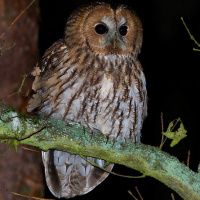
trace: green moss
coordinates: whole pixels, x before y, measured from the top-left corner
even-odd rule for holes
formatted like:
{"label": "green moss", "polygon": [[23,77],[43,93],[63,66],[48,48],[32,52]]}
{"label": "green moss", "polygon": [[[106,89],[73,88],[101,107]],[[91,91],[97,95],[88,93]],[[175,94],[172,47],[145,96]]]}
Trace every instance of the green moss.
{"label": "green moss", "polygon": [[[9,107],[0,105],[1,119],[0,122],[0,133],[1,141],[6,141],[16,146],[20,143],[38,147],[43,150],[47,150],[52,148],[68,152],[72,154],[80,154],[84,156],[88,156],[100,158],[106,160],[111,163],[116,163],[121,164],[139,171],[145,175],[153,177],[162,182],[175,191],[182,197],[189,200],[194,199],[200,199],[200,174],[194,172],[175,158],[164,152],[152,146],[141,144],[134,144],[130,142],[123,143],[119,141],[115,142],[108,140],[99,132],[90,133],[90,130],[86,130],[83,135],[84,129],[78,124],[67,124],[64,122],[57,120],[47,119],[49,120],[41,119],[38,117],[33,117],[15,112]],[[46,128],[34,135],[26,139],[19,142],[17,140],[18,137],[26,136],[44,126],[46,126]],[[13,120],[10,116],[16,116],[16,113],[20,120],[20,126],[14,131],[12,126]]]}

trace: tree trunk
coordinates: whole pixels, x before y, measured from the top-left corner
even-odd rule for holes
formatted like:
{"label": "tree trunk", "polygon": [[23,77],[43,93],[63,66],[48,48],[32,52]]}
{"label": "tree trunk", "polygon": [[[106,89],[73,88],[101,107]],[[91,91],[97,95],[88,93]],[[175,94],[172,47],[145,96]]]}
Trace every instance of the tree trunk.
{"label": "tree trunk", "polygon": [[[0,99],[1,99],[15,92],[19,89],[22,79],[22,75],[29,73],[31,71],[38,60],[38,24],[39,8],[36,2],[28,9],[15,21],[16,17],[18,17],[23,10],[28,6],[31,1],[29,0],[0,0],[0,90],[1,88]],[[10,192],[15,192],[28,195],[38,196],[42,196],[43,192],[43,181],[41,157],[39,152],[32,152],[19,148],[16,154],[13,149],[9,150],[5,157],[0,157],[0,199],[4,199],[8,200],[15,199],[15,200],[22,198],[15,196]],[[21,111],[26,112],[27,99],[22,95],[14,95],[9,98],[2,99],[3,101],[11,105]],[[31,85],[32,81],[31,78],[26,80],[22,93],[23,95],[29,90],[31,90]],[[0,149],[1,154],[7,151],[9,145],[1,144]],[[9,28],[13,22],[15,23]]]}

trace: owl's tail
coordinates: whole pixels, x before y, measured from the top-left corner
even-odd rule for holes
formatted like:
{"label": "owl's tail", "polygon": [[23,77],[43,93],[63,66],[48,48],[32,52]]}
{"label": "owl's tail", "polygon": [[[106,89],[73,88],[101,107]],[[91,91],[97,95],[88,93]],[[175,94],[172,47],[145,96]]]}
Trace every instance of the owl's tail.
{"label": "owl's tail", "polygon": [[[56,197],[61,198],[61,197],[68,198],[88,193],[104,180],[108,175],[108,173],[98,168],[93,166],[78,155],[73,155],[66,152],[59,151],[55,150],[49,150],[46,152],[42,152],[42,156],[45,169],[46,182],[50,190]],[[86,158],[97,164],[101,167],[104,167],[106,161],[90,157]],[[110,164],[105,167],[105,169],[111,171],[114,165],[115,164]]]}

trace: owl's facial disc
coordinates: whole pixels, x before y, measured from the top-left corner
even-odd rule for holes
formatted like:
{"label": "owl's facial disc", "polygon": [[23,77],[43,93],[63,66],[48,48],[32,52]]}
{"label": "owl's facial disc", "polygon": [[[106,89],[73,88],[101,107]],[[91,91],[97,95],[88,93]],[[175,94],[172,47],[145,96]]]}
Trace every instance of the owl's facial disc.
{"label": "owl's facial disc", "polygon": [[129,10],[123,6],[119,6],[115,11],[107,5],[101,5],[90,12],[86,18],[83,27],[83,31],[87,45],[93,52],[98,54],[105,55],[115,54],[116,55],[128,55],[133,54],[137,55],[139,48],[140,50],[142,39],[142,28],[141,23],[139,19],[135,14],[135,13]]}
{"label": "owl's facial disc", "polygon": [[123,51],[126,50],[126,42],[122,39],[127,35],[128,31],[128,26],[125,25],[126,20],[123,17],[122,19],[118,24],[114,21],[116,20],[111,17],[106,17],[104,16],[100,21],[100,23],[96,24],[95,27],[95,31],[96,33],[99,37],[99,43],[98,47],[101,48],[106,48],[110,50],[110,54],[114,54],[118,53],[119,49],[121,48]]}
{"label": "owl's facial disc", "polygon": [[96,54],[105,55],[119,55],[128,56],[130,55],[136,57],[140,51],[141,46],[142,42],[142,25],[139,19],[135,13],[126,7],[122,5],[115,8],[111,7],[110,4],[102,3],[97,3],[97,5],[93,5],[82,8],[76,12],[74,12],[68,21],[65,31],[65,41],[69,49],[67,50],[74,52],[76,48],[86,50],[84,49],[88,49],[92,52]]}

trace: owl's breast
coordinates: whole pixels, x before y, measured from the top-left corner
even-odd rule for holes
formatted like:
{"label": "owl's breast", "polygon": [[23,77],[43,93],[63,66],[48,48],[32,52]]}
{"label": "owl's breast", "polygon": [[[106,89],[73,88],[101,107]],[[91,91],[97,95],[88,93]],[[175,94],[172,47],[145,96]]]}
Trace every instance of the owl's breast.
{"label": "owl's breast", "polygon": [[[127,139],[136,141],[140,141],[140,133],[144,116],[145,108],[145,98],[141,100],[141,94],[145,88],[139,88],[138,84],[138,80],[134,80],[134,75],[131,81],[124,77],[124,81],[117,82],[113,77],[109,77],[101,73],[101,81],[94,85],[91,82],[90,78],[86,76],[80,76],[76,67],[71,67],[67,70],[65,69],[61,70],[57,76],[57,84],[52,87],[51,86],[55,81],[48,79],[46,90],[43,94],[44,104],[40,111],[40,113],[46,116],[50,116],[56,119],[61,119],[67,122],[77,122],[88,128],[100,130],[104,135],[114,138],[123,140]],[[143,81],[141,77],[139,81]],[[141,84],[145,86],[145,83]]]}
{"label": "owl's breast", "polygon": [[143,120],[142,116],[142,112],[143,102],[137,101],[137,96],[138,90],[134,85],[125,87],[119,84],[118,88],[114,88],[116,87],[112,79],[110,79],[104,76],[101,83],[95,86],[90,86],[86,78],[79,78],[77,83],[74,84],[72,88],[67,88],[65,92],[61,96],[60,101],[58,107],[59,113],[55,113],[52,115],[57,115],[56,118],[61,118],[67,121],[72,121],[81,123],[83,126],[88,127],[92,129],[96,129],[100,130],[103,134],[112,138],[123,139],[130,139],[136,141],[140,141],[140,132]]}
{"label": "owl's breast", "polygon": [[113,80],[108,78],[104,76],[101,86],[99,90],[99,103],[100,111],[97,115],[95,122],[95,128],[99,129],[104,134],[109,136],[110,138],[123,140],[128,139],[136,141],[140,141],[140,133],[142,125],[143,119],[143,110],[144,102],[138,101],[137,97],[139,92],[137,88],[133,82],[132,85],[125,85],[121,83],[116,84]]}

